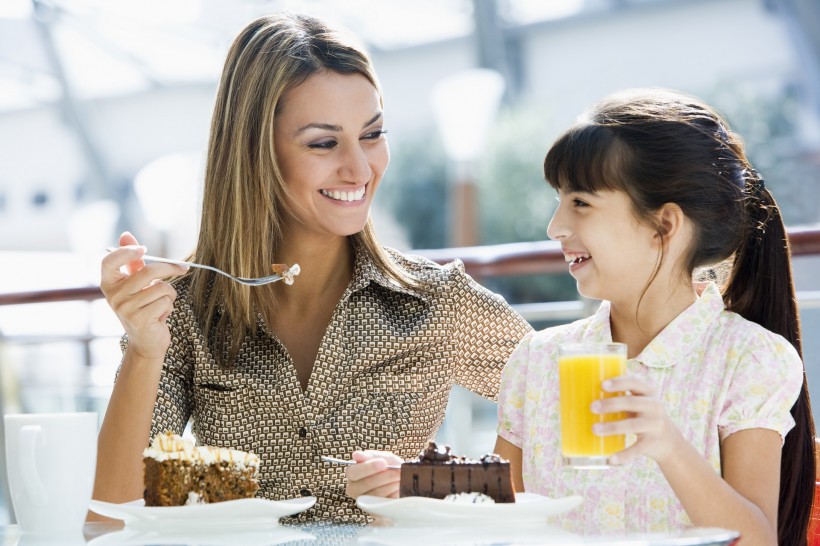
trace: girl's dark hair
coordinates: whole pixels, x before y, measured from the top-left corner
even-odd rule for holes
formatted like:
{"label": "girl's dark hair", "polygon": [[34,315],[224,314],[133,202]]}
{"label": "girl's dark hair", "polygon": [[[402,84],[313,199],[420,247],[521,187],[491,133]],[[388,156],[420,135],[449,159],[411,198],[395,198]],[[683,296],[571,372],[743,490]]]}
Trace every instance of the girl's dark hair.
{"label": "girl's dark hair", "polygon": [[[664,90],[635,90],[610,97],[593,108],[584,119],[560,136],[548,152],[543,167],[548,184],[565,192],[580,191],[620,190],[630,196],[636,216],[649,224],[650,214],[666,203],[676,203],[694,226],[694,240],[687,257],[687,272],[732,260],[732,271],[722,290],[726,308],[786,338],[802,356],[799,320],[791,271],[789,242],[779,209],[774,198],[745,155],[741,139],[713,109],[696,99],[676,92]],[[805,544],[815,482],[814,427],[805,375],[802,390],[791,411],[797,426],[786,436],[782,454],[778,520],[778,544]]]}

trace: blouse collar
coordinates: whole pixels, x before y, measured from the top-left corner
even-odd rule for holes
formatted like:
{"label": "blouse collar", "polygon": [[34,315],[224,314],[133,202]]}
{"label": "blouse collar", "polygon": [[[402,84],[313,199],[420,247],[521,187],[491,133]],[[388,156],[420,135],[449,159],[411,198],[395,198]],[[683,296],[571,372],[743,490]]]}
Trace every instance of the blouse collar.
{"label": "blouse collar", "polygon": [[[694,283],[698,298],[667,325],[633,360],[652,368],[667,368],[674,365],[699,346],[704,334],[711,324],[725,309],[723,298],[714,282]],[[595,315],[587,332],[592,337],[612,341],[610,321],[610,302],[604,300]]]}

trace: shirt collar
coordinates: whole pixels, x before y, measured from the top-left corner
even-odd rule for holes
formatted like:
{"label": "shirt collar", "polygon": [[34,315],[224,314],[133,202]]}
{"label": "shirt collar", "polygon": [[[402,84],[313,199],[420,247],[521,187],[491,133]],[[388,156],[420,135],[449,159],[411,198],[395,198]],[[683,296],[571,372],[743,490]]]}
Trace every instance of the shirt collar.
{"label": "shirt collar", "polygon": [[[633,360],[653,368],[667,368],[674,365],[695,348],[709,326],[724,310],[724,302],[719,290],[713,282],[693,284],[699,298],[671,321]],[[604,300],[592,319],[585,337],[602,341],[612,341],[610,321],[610,303]]]}
{"label": "shirt collar", "polygon": [[[374,283],[386,289],[396,292],[402,293],[426,301],[430,295],[422,290],[404,286],[388,276],[377,266],[369,252],[362,245],[354,243],[354,269],[351,282],[346,292],[346,296],[361,290],[368,286],[370,283]],[[391,249],[387,249],[390,259],[394,259],[400,253]]]}

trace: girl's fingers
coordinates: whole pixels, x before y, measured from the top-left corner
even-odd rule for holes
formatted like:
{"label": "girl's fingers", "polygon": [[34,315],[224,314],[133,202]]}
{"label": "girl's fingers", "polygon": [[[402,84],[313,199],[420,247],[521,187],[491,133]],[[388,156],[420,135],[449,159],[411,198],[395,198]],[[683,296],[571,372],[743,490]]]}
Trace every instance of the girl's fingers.
{"label": "girl's fingers", "polygon": [[656,396],[656,392],[655,388],[644,381],[634,376],[627,375],[623,375],[606,380],[602,384],[603,391],[612,392],[628,392],[632,394],[652,397]]}
{"label": "girl's fingers", "polygon": [[643,448],[637,443],[625,449],[610,456],[608,459],[609,464],[616,465],[621,465],[632,461],[642,456],[643,454]]}
{"label": "girl's fingers", "polygon": [[644,396],[635,396],[627,395],[597,400],[591,404],[590,408],[593,413],[598,414],[603,414],[620,412],[639,413],[646,413],[659,411],[663,408],[661,402],[657,399]]}
{"label": "girl's fingers", "polygon": [[629,434],[634,434],[638,435],[656,432],[658,427],[655,419],[639,417],[633,417],[604,423],[597,423],[593,425],[593,432],[599,436],[607,436]]}

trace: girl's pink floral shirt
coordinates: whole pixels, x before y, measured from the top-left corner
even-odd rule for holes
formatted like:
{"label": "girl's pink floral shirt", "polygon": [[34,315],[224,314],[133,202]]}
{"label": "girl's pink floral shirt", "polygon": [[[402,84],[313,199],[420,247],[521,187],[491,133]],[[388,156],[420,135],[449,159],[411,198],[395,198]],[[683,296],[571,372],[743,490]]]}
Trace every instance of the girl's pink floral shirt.
{"label": "girl's pink floral shirt", "polygon": [[[760,427],[777,431],[783,438],[794,425],[790,412],[803,383],[803,365],[795,349],[783,338],[725,309],[718,288],[710,282],[696,285],[701,297],[668,325],[636,358],[627,361],[628,373],[655,385],[673,422],[719,474],[720,470],[720,441],[738,430]],[[691,526],[691,522],[654,461],[644,456],[631,463],[603,470],[577,470],[561,466],[557,350],[559,343],[585,341],[610,342],[609,303],[604,301],[594,316],[569,324],[533,333],[524,338],[504,369],[499,402],[498,435],[522,449],[524,490],[554,498],[580,494],[584,499],[579,508],[556,517],[552,522],[565,529],[582,534],[660,532]]]}

